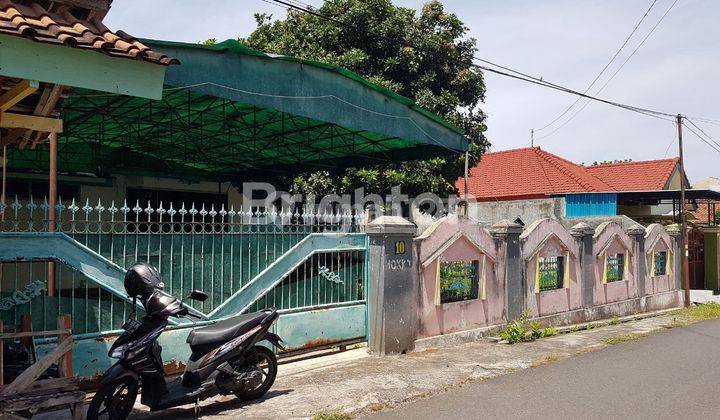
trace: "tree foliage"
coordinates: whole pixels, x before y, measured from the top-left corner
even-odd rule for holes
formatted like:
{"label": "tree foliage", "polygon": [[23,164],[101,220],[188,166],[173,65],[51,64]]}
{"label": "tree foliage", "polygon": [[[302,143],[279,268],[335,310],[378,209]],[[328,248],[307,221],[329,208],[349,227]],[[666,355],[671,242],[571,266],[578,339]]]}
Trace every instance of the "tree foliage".
{"label": "tree foliage", "polygon": [[[290,9],[285,20],[274,20],[270,14],[256,14],[257,28],[244,42],[251,47],[267,52],[294,56],[344,66],[375,82],[406,96],[462,128],[471,142],[473,162],[477,160],[488,144],[483,134],[485,130],[485,116],[478,106],[484,99],[485,87],[482,73],[472,65],[477,41],[467,36],[468,29],[457,16],[446,12],[440,1],[434,0],[424,5],[419,13],[412,9],[394,6],[390,0],[328,0],[316,11],[344,24]],[[412,195],[427,191],[442,194],[455,191],[454,182],[463,173],[464,157],[458,156],[451,158],[437,158],[419,162],[410,162],[350,169],[340,173],[321,172],[309,174],[299,174],[291,181],[294,192],[320,194],[324,191],[343,192],[362,186],[369,192],[386,193],[392,185],[401,185],[403,191]]]}

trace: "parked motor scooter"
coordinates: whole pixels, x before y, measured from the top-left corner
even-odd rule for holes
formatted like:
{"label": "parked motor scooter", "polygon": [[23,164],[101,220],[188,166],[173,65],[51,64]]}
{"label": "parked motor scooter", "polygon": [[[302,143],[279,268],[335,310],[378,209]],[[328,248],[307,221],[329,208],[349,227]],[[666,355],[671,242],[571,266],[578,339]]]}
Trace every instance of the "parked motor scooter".
{"label": "parked motor scooter", "polygon": [[[109,356],[120,360],[106,371],[101,380],[101,387],[92,399],[87,414],[89,420],[101,419],[122,420],[130,414],[139,391],[142,386],[141,403],[155,411],[192,403],[196,404],[200,401],[219,394],[233,394],[243,400],[256,399],[265,394],[273,385],[277,372],[277,358],[270,349],[256,344],[265,339],[282,350],[281,339],[268,330],[279,316],[275,309],[240,315],[191,331],[187,339],[191,352],[183,375],[166,382],[158,338],[168,325],[168,317],[199,317],[178,299],[163,292],[162,278],[155,268],[147,264],[138,264],[131,268],[125,278],[125,289],[133,299],[139,297],[147,314],[138,322],[132,315],[123,327],[125,331],[110,348]],[[187,298],[203,302],[209,296],[196,289]]]}

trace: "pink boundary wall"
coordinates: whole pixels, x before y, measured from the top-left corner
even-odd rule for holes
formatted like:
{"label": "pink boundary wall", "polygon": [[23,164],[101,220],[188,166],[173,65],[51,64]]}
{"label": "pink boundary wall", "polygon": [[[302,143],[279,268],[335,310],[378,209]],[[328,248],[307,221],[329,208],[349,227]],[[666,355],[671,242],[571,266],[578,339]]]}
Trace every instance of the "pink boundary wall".
{"label": "pink boundary wall", "polygon": [[[435,223],[421,236],[414,240],[420,269],[419,306],[416,314],[418,338],[428,337],[487,326],[504,324],[504,302],[505,296],[504,283],[497,280],[504,269],[497,266],[498,257],[495,242],[487,230],[466,220],[451,216]],[[435,305],[437,263],[441,261],[449,262],[482,260],[485,254],[485,299],[480,298],[472,300]]]}
{"label": "pink boundary wall", "polygon": [[[637,262],[638,252],[635,242],[623,229],[617,222],[604,222],[597,227],[593,236],[593,251],[595,279],[599,280],[594,282],[593,305],[600,305],[639,297],[639,292],[637,282],[639,266]],[[604,259],[605,254],[616,254],[623,253],[626,257],[626,263],[629,268],[626,272],[626,277],[621,281],[603,283]]]}
{"label": "pink boundary wall", "polygon": [[657,251],[667,251],[674,267],[675,257],[672,247],[673,241],[662,225],[656,224],[651,224],[647,229],[645,240],[645,245],[647,264],[647,272],[644,277],[645,285],[645,290],[647,294],[654,294],[664,292],[675,289],[675,281],[672,275],[675,270],[675,267],[670,268],[671,272],[666,275],[660,276],[652,276],[653,268],[650,263],[652,254]]}
{"label": "pink boundary wall", "polygon": [[[451,215],[437,221],[413,242],[418,263],[418,295],[416,317],[418,339],[486,327],[506,324],[506,307],[505,272],[507,263],[501,238],[494,238],[488,230],[466,219]],[[620,303],[676,290],[675,271],[675,241],[661,225],[653,224],[644,229],[645,252],[640,256],[640,243],[616,222],[605,222],[598,225],[592,234],[592,302],[591,307]],[[583,274],[581,259],[583,247],[581,238],[575,236],[558,221],[544,218],[528,226],[520,236],[522,273],[525,279],[524,303],[531,318],[539,318],[569,313],[588,307],[583,305]],[[485,298],[437,305],[435,298],[438,261],[472,261],[482,259],[485,255]],[[535,293],[536,258],[556,255],[569,256],[569,281],[566,288]],[[625,253],[628,266],[623,280],[607,283],[603,281],[605,254]],[[671,267],[668,275],[652,277],[651,256],[654,251],[667,251]],[[643,282],[645,292],[642,296],[639,282]],[[645,258],[646,264],[640,264],[640,258]]]}
{"label": "pink boundary wall", "polygon": [[[530,225],[520,236],[526,284],[526,307],[531,317],[544,316],[578,309],[582,307],[582,300],[580,283],[581,269],[579,256],[581,248],[575,239],[558,221],[550,219],[542,219]],[[562,289],[535,293],[536,266],[536,258],[540,258],[569,255],[569,261],[564,262],[569,265],[569,286]]]}

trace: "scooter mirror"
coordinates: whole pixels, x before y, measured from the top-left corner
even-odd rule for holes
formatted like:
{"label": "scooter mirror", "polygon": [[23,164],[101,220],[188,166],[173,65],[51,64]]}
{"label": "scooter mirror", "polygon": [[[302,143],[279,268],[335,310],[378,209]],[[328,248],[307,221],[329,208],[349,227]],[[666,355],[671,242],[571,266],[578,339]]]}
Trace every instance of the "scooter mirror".
{"label": "scooter mirror", "polygon": [[201,302],[203,302],[207,300],[209,296],[204,292],[200,290],[194,290],[189,294],[188,298]]}

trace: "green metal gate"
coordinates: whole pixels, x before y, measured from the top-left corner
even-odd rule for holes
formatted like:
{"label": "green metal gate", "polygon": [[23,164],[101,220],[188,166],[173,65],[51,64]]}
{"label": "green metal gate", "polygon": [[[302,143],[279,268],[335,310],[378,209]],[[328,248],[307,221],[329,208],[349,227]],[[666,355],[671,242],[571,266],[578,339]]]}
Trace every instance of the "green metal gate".
{"label": "green metal gate", "polygon": [[[99,343],[98,337],[114,337],[129,312],[130,305],[119,284],[125,268],[139,261],[149,262],[159,268],[164,277],[167,291],[178,297],[184,297],[193,289],[204,289],[211,297],[204,303],[191,303],[208,324],[239,313],[277,307],[282,313],[277,330],[294,350],[359,341],[365,338],[365,305],[367,270],[367,237],[362,231],[362,216],[349,213],[255,209],[196,208],[193,204],[142,206],[137,201],[133,206],[85,202],[81,207],[74,201],[58,203],[58,233],[47,233],[47,201],[38,206],[32,199],[24,203],[17,199],[6,208],[4,221],[0,222],[0,261],[4,261],[0,275],[0,315],[6,324],[17,324],[22,313],[31,315],[34,329],[52,329],[56,314],[68,313],[72,315],[77,338]],[[46,290],[25,302],[17,302],[6,309],[1,302],[8,302],[30,284],[47,286],[48,261],[56,261],[55,296],[48,296]],[[181,332],[190,326],[181,322],[175,327]],[[97,359],[104,347],[90,352]]]}

